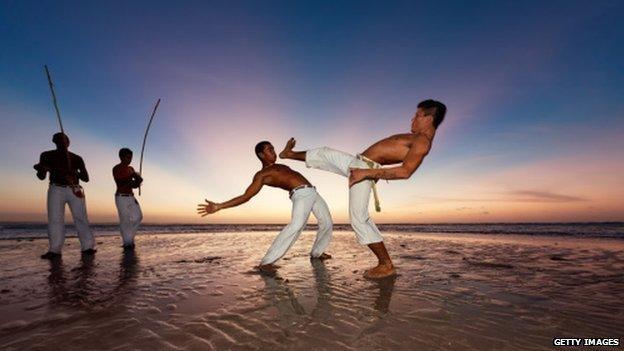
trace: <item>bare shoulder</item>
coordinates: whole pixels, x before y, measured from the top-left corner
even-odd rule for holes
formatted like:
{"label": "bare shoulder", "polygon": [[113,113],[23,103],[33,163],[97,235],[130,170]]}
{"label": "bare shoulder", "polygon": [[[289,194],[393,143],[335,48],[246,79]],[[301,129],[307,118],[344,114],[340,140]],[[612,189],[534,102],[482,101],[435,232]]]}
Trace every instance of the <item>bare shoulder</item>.
{"label": "bare shoulder", "polygon": [[114,177],[118,177],[122,176],[121,172],[123,171],[123,167],[122,164],[118,164],[114,166],[112,170],[113,174]]}
{"label": "bare shoulder", "polygon": [[431,148],[432,143],[432,139],[431,139],[427,136],[423,134],[413,134],[412,139],[412,149],[414,149],[419,153],[428,153]]}
{"label": "bare shoulder", "polygon": [[292,171],[292,169],[288,166],[284,164],[275,164],[270,167],[274,167],[275,170],[280,171]]}
{"label": "bare shoulder", "polygon": [[269,173],[269,168],[271,167],[266,167],[268,168],[264,168],[254,174],[253,181],[256,182],[258,181],[263,182],[265,178]]}

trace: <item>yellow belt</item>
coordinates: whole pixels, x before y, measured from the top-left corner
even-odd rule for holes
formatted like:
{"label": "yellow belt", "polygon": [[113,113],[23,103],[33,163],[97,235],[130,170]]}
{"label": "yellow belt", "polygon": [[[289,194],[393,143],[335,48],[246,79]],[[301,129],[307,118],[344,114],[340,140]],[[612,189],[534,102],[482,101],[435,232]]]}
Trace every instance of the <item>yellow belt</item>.
{"label": "yellow belt", "polygon": [[[373,180],[371,180],[372,188],[374,199],[375,208],[376,212],[380,212],[381,210],[379,198],[376,186],[376,182]],[[380,165],[378,164],[374,161],[362,155],[357,155],[357,158],[361,160],[366,163],[369,167],[369,168],[374,169],[380,168]]]}

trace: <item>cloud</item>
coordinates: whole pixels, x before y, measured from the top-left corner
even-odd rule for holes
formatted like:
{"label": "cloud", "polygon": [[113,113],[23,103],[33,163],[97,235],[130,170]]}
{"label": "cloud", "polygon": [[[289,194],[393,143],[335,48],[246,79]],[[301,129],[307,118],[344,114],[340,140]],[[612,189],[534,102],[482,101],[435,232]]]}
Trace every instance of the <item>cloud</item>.
{"label": "cloud", "polygon": [[[489,197],[476,197],[458,198],[436,197],[429,197],[424,199],[426,200],[436,202],[457,202],[461,203],[466,202],[522,202],[545,203],[561,203],[585,201],[589,199],[571,195],[560,194],[548,191],[524,190],[516,190]],[[469,207],[463,206],[456,208],[456,211],[462,211],[471,208]]]}
{"label": "cloud", "polygon": [[515,196],[515,201],[522,202],[570,202],[587,201],[587,199],[582,197],[559,194],[551,192],[545,191],[518,190],[510,192],[510,195]]}

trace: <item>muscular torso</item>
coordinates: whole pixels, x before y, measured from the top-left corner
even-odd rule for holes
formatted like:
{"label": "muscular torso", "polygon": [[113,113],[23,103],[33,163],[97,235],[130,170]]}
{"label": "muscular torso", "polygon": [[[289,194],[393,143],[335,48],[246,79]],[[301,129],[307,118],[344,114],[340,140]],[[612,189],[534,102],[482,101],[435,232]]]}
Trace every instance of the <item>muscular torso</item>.
{"label": "muscular torso", "polygon": [[117,164],[113,169],[113,174],[115,182],[117,186],[116,194],[133,194],[133,183],[135,180],[134,174],[136,173],[133,167],[122,164]]}
{"label": "muscular torso", "polygon": [[47,168],[50,173],[49,179],[51,183],[62,185],[67,185],[78,184],[81,171],[85,169],[84,162],[81,157],[73,153],[69,152],[69,159],[66,153],[58,150],[51,150],[41,153],[39,166],[40,165]]}
{"label": "muscular torso", "polygon": [[263,184],[266,185],[283,189],[289,191],[301,185],[311,185],[309,181],[299,173],[285,165],[279,164],[274,164],[267,167],[260,171],[259,174],[263,179]]}
{"label": "muscular torso", "polygon": [[429,141],[428,137],[422,134],[407,133],[405,134],[397,134],[381,140],[372,145],[363,152],[362,155],[382,165],[388,165],[402,163],[405,159],[411,147],[420,138],[424,138]]}

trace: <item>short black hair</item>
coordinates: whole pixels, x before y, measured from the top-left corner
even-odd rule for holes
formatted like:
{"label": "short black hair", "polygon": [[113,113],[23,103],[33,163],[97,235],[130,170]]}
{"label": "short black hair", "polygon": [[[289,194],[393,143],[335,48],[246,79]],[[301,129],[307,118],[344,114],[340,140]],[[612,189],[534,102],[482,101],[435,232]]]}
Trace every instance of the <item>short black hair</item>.
{"label": "short black hair", "polygon": [[257,143],[255,147],[255,152],[256,156],[260,159],[260,157],[259,155],[264,151],[264,147],[267,145],[271,145],[272,144],[268,141],[262,141],[258,143]]}
{"label": "short black hair", "polygon": [[58,144],[62,142],[64,138],[68,143],[69,141],[69,139],[67,135],[61,132],[59,132],[54,134],[52,140],[54,144]]}
{"label": "short black hair", "polygon": [[119,155],[120,159],[128,155],[132,155],[134,153],[128,148],[121,148],[119,151]]}
{"label": "short black hair", "polygon": [[433,116],[433,124],[434,128],[438,128],[438,127],[443,121],[447,110],[446,106],[442,103],[435,100],[429,99],[420,102],[417,107],[423,109],[426,115],[430,115]]}

